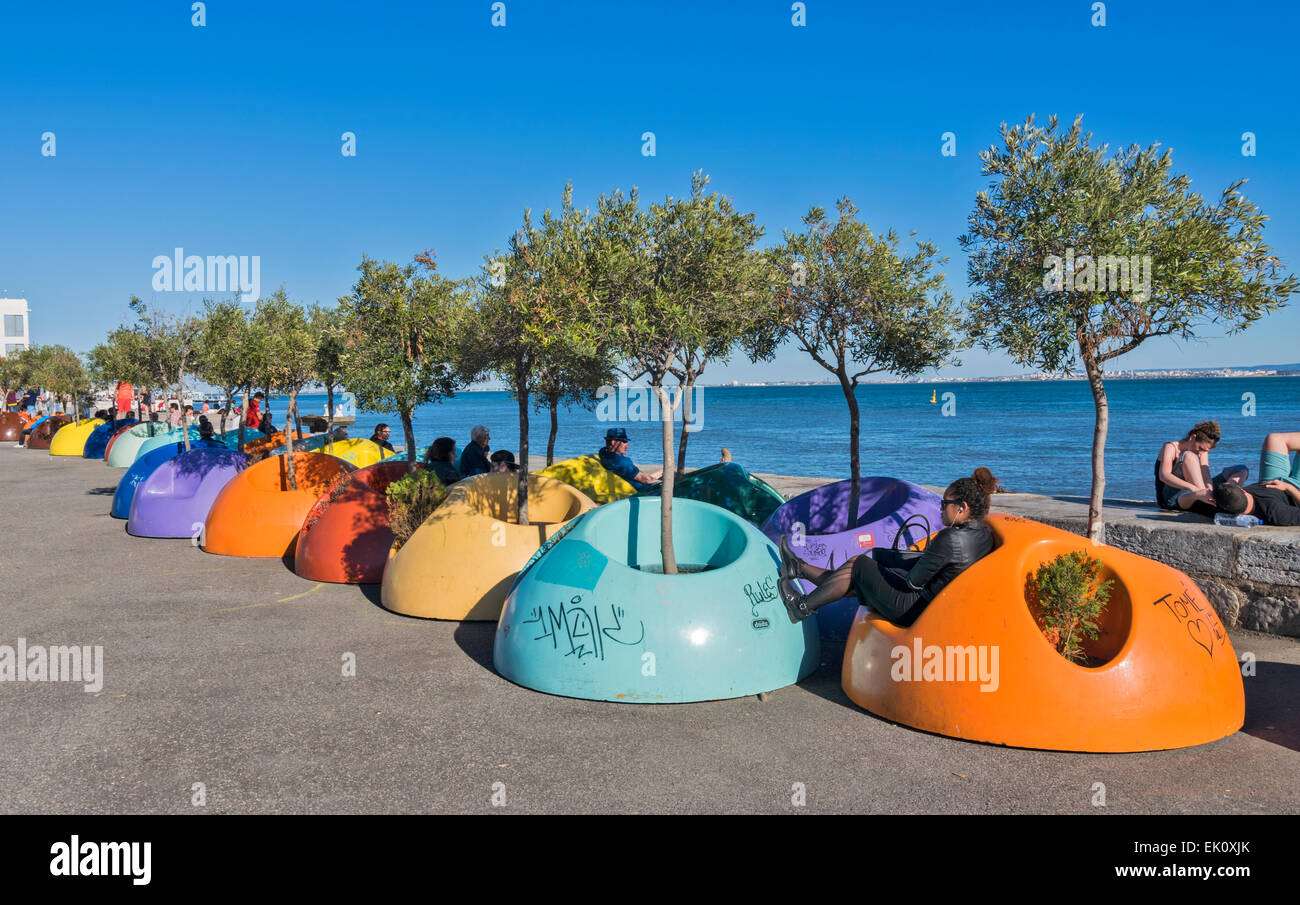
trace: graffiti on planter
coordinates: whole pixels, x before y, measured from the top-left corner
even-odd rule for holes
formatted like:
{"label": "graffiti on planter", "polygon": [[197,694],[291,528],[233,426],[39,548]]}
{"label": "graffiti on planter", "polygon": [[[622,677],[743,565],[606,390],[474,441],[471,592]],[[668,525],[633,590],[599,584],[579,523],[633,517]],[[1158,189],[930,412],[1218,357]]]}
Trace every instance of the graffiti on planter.
{"label": "graffiti on planter", "polygon": [[768,576],[759,581],[744,584],[744,591],[750,603],[752,614],[757,617],[757,606],[777,599],[775,580],[772,576]]}
{"label": "graffiti on planter", "polygon": [[574,655],[579,661],[588,656],[604,661],[607,642],[625,646],[640,645],[645,637],[644,621],[639,620],[639,635],[632,639],[633,631],[624,624],[626,614],[623,607],[610,604],[603,607],[593,603],[589,608],[583,605],[583,595],[574,595],[567,604],[562,603],[557,607],[534,607],[529,612],[529,618],[522,620],[522,625],[537,624],[542,632],[532,640],[537,641],[550,638],[554,650],[564,650],[564,656]]}
{"label": "graffiti on planter", "polygon": [[1189,636],[1193,642],[1203,648],[1212,659],[1216,641],[1221,644],[1224,640],[1224,633],[1221,623],[1215,614],[1199,603],[1192,591],[1184,586],[1182,593],[1176,596],[1171,592],[1154,601],[1153,605],[1164,604],[1177,619],[1184,623]]}

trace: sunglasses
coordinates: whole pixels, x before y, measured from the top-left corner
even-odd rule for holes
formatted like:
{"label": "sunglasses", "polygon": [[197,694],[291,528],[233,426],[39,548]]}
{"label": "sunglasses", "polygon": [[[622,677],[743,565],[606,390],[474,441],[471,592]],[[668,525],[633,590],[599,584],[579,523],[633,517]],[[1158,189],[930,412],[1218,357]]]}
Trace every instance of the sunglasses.
{"label": "sunglasses", "polygon": [[964,501],[958,499],[954,499],[942,498],[941,501],[941,505],[945,506],[948,505],[955,505],[963,503]]}

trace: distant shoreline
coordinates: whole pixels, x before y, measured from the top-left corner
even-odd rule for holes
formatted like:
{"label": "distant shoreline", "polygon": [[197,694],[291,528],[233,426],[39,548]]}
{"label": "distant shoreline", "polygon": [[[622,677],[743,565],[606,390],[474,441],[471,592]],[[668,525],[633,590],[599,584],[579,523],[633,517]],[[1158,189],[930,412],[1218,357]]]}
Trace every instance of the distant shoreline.
{"label": "distant shoreline", "polygon": [[[1205,372],[1106,372],[1103,380],[1197,379],[1250,378],[1290,378],[1300,377],[1300,369],[1293,371],[1225,369]],[[1012,376],[908,378],[860,381],[862,385],[922,385],[960,383],[1064,382],[1087,382],[1087,375],[1057,375],[1036,374]],[[838,381],[832,380],[817,381],[737,381],[712,384],[697,384],[711,388],[746,387],[776,387],[839,386]]]}

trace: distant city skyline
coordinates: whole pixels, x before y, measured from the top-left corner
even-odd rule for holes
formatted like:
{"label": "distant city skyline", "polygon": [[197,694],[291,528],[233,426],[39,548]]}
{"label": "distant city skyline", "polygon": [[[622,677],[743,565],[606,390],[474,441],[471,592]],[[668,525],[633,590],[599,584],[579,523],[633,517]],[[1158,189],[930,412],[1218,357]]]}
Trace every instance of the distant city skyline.
{"label": "distant city skyline", "polygon": [[[504,28],[492,26],[491,4],[384,4],[358,11],[351,3],[209,4],[205,26],[192,26],[190,6],[27,6],[8,11],[0,93],[8,115],[0,125],[0,183],[7,214],[0,224],[0,294],[28,299],[30,342],[63,344],[83,353],[129,316],[131,294],[180,312],[216,292],[156,291],[154,260],[175,252],[256,262],[263,294],[283,283],[292,298],[330,304],[349,290],[362,255],[402,261],[431,246],[446,276],[469,277],[520,223],[524,208],[557,207],[565,181],[572,181],[578,206],[592,206],[601,193],[638,187],[644,203],[687,192],[695,169],[766,227],[763,247],[800,228],[806,208],[850,196],[871,228],[936,242],[954,295],[970,295],[959,241],[977,191],[986,187],[977,153],[996,141],[999,123],[1081,114],[1096,143],[1163,145],[1207,200],[1241,177],[1245,192],[1271,218],[1263,234],[1291,271],[1300,259],[1299,126],[1290,112],[1297,65],[1289,44],[1300,14],[1281,2],[1237,5],[1227,33],[1219,3],[1109,4],[1105,27],[1094,26],[1090,2],[869,6],[825,0],[807,4],[807,27],[792,26],[790,2],[613,4],[515,1]],[[1236,337],[1209,330],[1195,342],[1155,339],[1108,365],[1111,369],[1242,367],[1294,360],[1300,317],[1295,303]],[[710,364],[703,381],[824,380],[831,375],[788,346],[770,363]],[[1028,372],[1000,354],[971,349],[933,379],[1009,376]],[[1246,55],[1236,76],[1212,66],[1229,34]],[[655,156],[644,156],[645,133],[654,133]],[[163,286],[185,288],[178,271]]]}

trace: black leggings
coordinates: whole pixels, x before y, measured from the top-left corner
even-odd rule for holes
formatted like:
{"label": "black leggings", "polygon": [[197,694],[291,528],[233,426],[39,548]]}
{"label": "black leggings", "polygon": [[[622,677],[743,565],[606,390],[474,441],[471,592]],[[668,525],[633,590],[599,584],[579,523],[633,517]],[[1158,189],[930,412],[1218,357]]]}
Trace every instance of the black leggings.
{"label": "black leggings", "polygon": [[921,591],[913,590],[902,575],[890,569],[882,569],[880,564],[870,555],[860,555],[853,558],[852,589],[862,603],[878,612],[891,622],[900,625],[910,625],[927,603]]}

